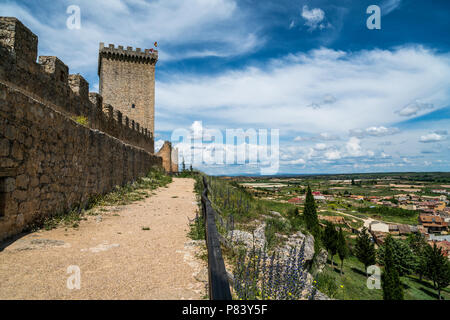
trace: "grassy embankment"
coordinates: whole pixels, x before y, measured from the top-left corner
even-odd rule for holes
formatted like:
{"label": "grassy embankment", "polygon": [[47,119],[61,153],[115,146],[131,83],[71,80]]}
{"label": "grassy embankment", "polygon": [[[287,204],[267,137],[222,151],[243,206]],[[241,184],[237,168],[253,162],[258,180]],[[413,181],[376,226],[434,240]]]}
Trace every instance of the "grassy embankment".
{"label": "grassy embankment", "polygon": [[[324,272],[325,276],[331,277],[334,281],[335,285],[332,291],[335,292],[334,298],[345,300],[382,300],[382,289],[376,289],[370,290],[367,286],[367,278],[365,274],[363,265],[358,261],[356,257],[352,256],[345,260],[342,277],[340,274],[340,260],[336,256],[334,259],[334,268],[331,268],[330,258]],[[425,280],[420,281],[418,277],[414,275],[410,275],[401,278],[402,282],[404,286],[405,300],[435,300],[438,298],[437,291],[432,287],[432,282]],[[442,290],[442,297],[446,300],[450,300],[450,287]],[[324,290],[327,294],[331,293]],[[320,283],[318,288],[321,289]]]}

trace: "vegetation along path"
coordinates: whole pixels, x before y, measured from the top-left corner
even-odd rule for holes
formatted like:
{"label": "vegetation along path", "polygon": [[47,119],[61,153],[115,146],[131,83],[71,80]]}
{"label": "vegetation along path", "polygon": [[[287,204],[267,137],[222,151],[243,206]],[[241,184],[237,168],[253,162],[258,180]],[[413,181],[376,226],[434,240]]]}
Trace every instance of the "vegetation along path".
{"label": "vegetation along path", "polygon": [[[175,178],[168,186],[154,190],[151,196],[124,206],[97,207],[92,215],[85,215],[88,220],[82,220],[77,228],[68,228],[60,227],[50,230],[42,230],[28,234],[0,248],[0,299],[201,299],[205,294],[205,283],[197,281],[199,271],[205,269],[205,263],[197,257],[202,249],[196,242],[188,240],[189,220],[194,218],[198,209],[194,192],[194,179]],[[75,279],[77,267],[80,271],[80,289],[76,288],[77,283]]]}

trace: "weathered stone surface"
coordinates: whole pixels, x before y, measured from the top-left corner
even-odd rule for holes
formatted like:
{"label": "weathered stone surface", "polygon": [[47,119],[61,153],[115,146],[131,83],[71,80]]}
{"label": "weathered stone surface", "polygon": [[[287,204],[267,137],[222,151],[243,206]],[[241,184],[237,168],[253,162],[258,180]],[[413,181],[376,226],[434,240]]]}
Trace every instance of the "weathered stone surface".
{"label": "weathered stone surface", "polygon": [[263,223],[259,224],[255,230],[251,233],[246,231],[236,230],[229,231],[227,235],[227,240],[231,242],[231,244],[239,245],[240,244],[244,245],[250,251],[253,247],[256,249],[263,249],[265,245],[265,227],[266,225],[264,221]]}
{"label": "weathered stone surface", "polygon": [[[137,124],[148,129],[151,134],[154,135],[154,112],[155,90],[155,66],[159,54],[155,51],[139,52],[117,48],[113,46],[105,47],[101,45],[99,52],[99,68],[100,86],[99,90],[105,104],[110,104],[122,112],[127,117],[134,120],[136,130],[139,130]],[[117,92],[127,92],[127,95],[121,94]]]}
{"label": "weathered stone surface", "polygon": [[8,139],[0,139],[0,156],[9,156],[10,152],[10,143]]}
{"label": "weathered stone surface", "polygon": [[23,118],[16,118],[14,113],[1,114],[0,121],[8,121],[8,128],[2,127],[3,132],[8,131],[8,136],[21,137],[25,141],[35,135],[32,145],[22,145],[17,141],[11,144],[9,157],[2,158],[2,166],[10,170],[13,176],[4,178],[2,186],[6,194],[5,217],[0,220],[0,240],[19,232],[35,217],[48,215],[68,210],[74,205],[86,203],[91,195],[103,194],[111,190],[117,185],[122,185],[144,175],[155,165],[160,166],[162,159],[141,149],[134,147],[99,131],[80,126],[63,115],[17,91],[0,84],[0,92],[6,92],[5,100],[0,103],[13,103],[16,108],[21,108],[25,114],[39,111],[43,116],[31,121]]}
{"label": "weathered stone surface", "polygon": [[29,177],[27,175],[23,174],[21,175],[19,175],[16,179],[16,187],[22,189],[27,189],[28,184],[29,180]]}
{"label": "weathered stone surface", "polygon": [[282,216],[279,212],[273,211],[268,212],[273,216],[277,217],[282,218]]}
{"label": "weathered stone surface", "polygon": [[177,150],[173,148],[171,142],[166,141],[161,148],[157,153],[156,155],[161,157],[163,159],[162,162],[163,168],[164,168],[166,172],[178,172],[178,165],[177,163],[178,159],[172,157],[174,153],[176,154],[176,157],[178,157],[178,153],[173,151]]}
{"label": "weathered stone surface", "polygon": [[290,236],[286,242],[282,247],[277,249],[277,253],[278,252],[282,258],[287,258],[292,249],[295,248],[298,253],[304,243],[304,258],[306,262],[314,258],[314,237],[309,234],[305,236],[302,232],[298,231],[298,232]]}
{"label": "weathered stone surface", "polygon": [[253,235],[250,233],[246,231],[237,230],[233,230],[228,232],[227,237],[231,242],[232,244],[237,245],[241,244],[248,248],[252,248],[253,244]]}
{"label": "weathered stone surface", "polygon": [[11,192],[15,190],[16,182],[14,178],[6,178],[4,184],[4,190],[0,190],[3,192],[7,192],[5,193]]}
{"label": "weathered stone surface", "polygon": [[[6,200],[4,216],[0,220],[0,240],[19,232],[37,216],[45,217],[56,212],[68,210],[75,205],[87,203],[90,196],[107,193],[118,185],[122,185],[143,176],[154,166],[161,166],[163,159],[154,155],[153,125],[149,128],[139,119],[126,118],[136,124],[133,128],[124,122],[119,113],[113,108],[107,110],[116,117],[103,113],[103,98],[97,94],[89,94],[89,85],[81,75],[70,75],[68,66],[56,57],[50,56],[40,57],[37,64],[37,37],[16,18],[0,17],[0,167],[3,180],[1,184]],[[117,81],[127,85],[133,84],[132,90],[105,92],[111,98],[111,93],[124,101],[136,93],[148,100],[154,97],[154,61],[144,70],[140,61],[123,61],[119,63],[105,59],[114,66],[130,64],[137,74],[128,74],[126,80],[123,72]],[[153,104],[150,109],[140,100],[136,103],[138,110],[148,112],[141,117],[153,120]],[[104,84],[116,81],[107,71],[101,75]],[[138,75],[144,72],[149,73],[151,82],[146,81]],[[107,70],[106,63],[100,70]],[[139,83],[139,89],[133,85]]]}
{"label": "weathered stone surface", "polygon": [[326,264],[327,260],[328,254],[326,250],[322,248],[318,254],[316,256],[314,260],[313,269],[317,272],[319,273],[322,272]]}

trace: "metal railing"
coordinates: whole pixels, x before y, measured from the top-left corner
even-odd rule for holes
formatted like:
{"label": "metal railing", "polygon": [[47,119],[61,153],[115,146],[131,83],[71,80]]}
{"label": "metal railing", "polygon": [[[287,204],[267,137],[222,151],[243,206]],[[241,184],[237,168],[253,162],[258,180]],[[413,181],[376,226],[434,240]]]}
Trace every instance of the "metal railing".
{"label": "metal railing", "polygon": [[208,254],[208,267],[209,289],[209,294],[210,300],[232,300],[228,278],[221,250],[218,230],[217,229],[215,219],[216,213],[212,206],[210,201],[208,198],[208,186],[205,175],[203,178],[204,190],[201,199],[204,222],[205,222],[205,235]]}

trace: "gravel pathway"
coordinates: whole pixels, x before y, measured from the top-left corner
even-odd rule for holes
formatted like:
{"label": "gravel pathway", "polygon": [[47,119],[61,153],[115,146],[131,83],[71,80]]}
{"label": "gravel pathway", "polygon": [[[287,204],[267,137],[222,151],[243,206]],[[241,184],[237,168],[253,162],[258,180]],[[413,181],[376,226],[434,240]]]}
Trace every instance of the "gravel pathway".
{"label": "gravel pathway", "polygon": [[[174,178],[173,182],[166,188],[155,190],[153,195],[146,199],[126,206],[110,207],[99,216],[88,216],[88,221],[82,221],[78,229],[60,227],[49,231],[44,230],[26,235],[9,245],[0,252],[0,299],[202,299],[205,292],[205,263],[196,256],[203,250],[201,241],[191,241],[187,236],[188,228],[188,218],[193,219],[198,208],[195,197],[193,179]],[[80,271],[80,289],[76,288],[77,284],[75,280],[78,267]]]}

